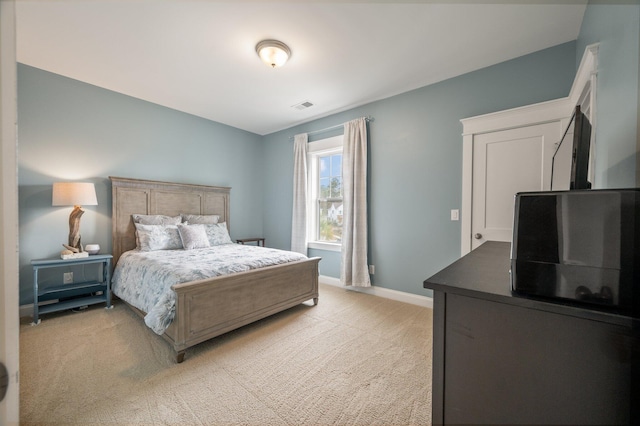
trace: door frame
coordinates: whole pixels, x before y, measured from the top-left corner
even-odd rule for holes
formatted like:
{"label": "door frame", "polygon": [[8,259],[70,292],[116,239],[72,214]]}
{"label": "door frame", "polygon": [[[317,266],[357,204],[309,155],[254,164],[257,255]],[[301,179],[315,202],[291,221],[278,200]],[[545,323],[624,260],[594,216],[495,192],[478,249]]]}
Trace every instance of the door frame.
{"label": "door frame", "polygon": [[0,332],[0,359],[7,367],[9,379],[7,393],[4,400],[0,402],[0,424],[13,425],[19,424],[19,291],[18,268],[18,201],[17,162],[17,77],[16,42],[15,0],[1,0],[0,5],[0,132],[1,136],[0,153],[0,172],[2,183],[0,190],[0,201],[3,207],[0,211],[0,280],[0,312],[2,328]]}
{"label": "door frame", "polygon": [[590,119],[592,126],[592,140],[595,136],[596,116],[596,98],[597,58],[599,42],[586,47],[569,95],[567,97],[497,112],[461,119],[463,127],[462,186],[461,221],[461,257],[470,252],[472,244],[472,224],[473,150],[474,136],[486,133],[569,119],[575,105],[584,102],[588,102],[590,106]]}

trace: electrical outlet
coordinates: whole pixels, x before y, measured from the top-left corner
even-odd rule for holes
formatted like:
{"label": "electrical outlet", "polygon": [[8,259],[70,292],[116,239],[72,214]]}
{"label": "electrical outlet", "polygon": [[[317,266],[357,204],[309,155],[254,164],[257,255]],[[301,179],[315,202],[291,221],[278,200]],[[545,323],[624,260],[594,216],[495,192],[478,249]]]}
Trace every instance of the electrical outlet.
{"label": "electrical outlet", "polygon": [[369,273],[370,275],[374,275],[375,273],[375,266],[373,265],[369,265]]}
{"label": "electrical outlet", "polygon": [[65,272],[63,275],[63,284],[69,284],[73,283],[73,272]]}

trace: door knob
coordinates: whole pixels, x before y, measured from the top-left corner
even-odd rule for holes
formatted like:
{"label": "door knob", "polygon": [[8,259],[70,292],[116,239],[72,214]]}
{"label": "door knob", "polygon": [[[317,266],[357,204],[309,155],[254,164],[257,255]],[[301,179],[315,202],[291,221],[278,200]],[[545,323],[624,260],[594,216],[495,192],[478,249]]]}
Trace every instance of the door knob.
{"label": "door knob", "polygon": [[474,238],[478,240],[481,239],[482,239],[483,236],[481,235],[483,234],[477,233],[474,236]]}

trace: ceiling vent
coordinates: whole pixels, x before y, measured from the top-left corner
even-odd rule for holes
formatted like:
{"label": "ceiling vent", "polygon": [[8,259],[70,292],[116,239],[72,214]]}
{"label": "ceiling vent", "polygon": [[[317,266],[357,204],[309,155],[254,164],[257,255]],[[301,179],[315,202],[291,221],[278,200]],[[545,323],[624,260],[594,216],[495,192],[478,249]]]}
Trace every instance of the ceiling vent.
{"label": "ceiling vent", "polygon": [[303,110],[308,108],[314,105],[314,104],[309,101],[305,101],[298,104],[292,106],[292,108],[294,108],[298,110]]}

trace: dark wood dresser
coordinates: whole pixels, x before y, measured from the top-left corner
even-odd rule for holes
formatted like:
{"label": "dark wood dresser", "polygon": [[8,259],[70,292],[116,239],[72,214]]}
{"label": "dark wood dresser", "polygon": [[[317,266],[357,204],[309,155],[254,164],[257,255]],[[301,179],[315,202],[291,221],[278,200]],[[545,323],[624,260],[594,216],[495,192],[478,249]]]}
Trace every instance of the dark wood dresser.
{"label": "dark wood dresser", "polygon": [[640,424],[640,320],[620,315],[513,295],[510,289],[510,243],[488,242],[423,282],[425,287],[434,291],[432,424],[573,424]]}

